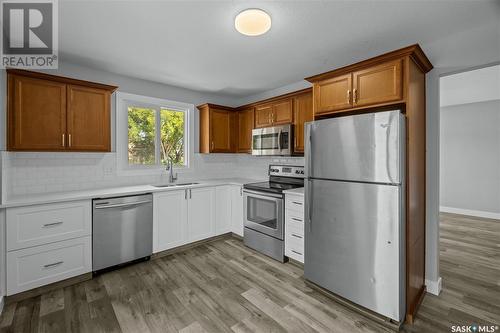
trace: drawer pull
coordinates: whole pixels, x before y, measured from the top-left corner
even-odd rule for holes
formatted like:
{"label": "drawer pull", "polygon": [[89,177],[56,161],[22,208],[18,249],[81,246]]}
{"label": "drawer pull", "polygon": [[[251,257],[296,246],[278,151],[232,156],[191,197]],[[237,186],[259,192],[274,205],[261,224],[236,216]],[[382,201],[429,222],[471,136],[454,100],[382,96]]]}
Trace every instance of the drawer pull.
{"label": "drawer pull", "polygon": [[292,216],[292,220],[300,222],[304,222],[303,221],[302,219],[294,218]]}
{"label": "drawer pull", "polygon": [[299,235],[295,234],[292,234],[292,236],[297,238],[302,239],[303,237]]}
{"label": "drawer pull", "polygon": [[302,202],[292,201],[293,204],[299,205],[303,205],[303,203]]}
{"label": "drawer pull", "polygon": [[60,265],[64,263],[64,261],[58,261],[60,262],[50,263],[52,264],[47,264],[42,267],[46,268],[49,268],[54,267]]}
{"label": "drawer pull", "polygon": [[301,255],[303,254],[294,250],[290,250],[294,253],[300,255]]}
{"label": "drawer pull", "polygon": [[44,228],[49,227],[50,227],[63,224],[63,221],[57,221],[59,222],[48,223],[43,225]]}

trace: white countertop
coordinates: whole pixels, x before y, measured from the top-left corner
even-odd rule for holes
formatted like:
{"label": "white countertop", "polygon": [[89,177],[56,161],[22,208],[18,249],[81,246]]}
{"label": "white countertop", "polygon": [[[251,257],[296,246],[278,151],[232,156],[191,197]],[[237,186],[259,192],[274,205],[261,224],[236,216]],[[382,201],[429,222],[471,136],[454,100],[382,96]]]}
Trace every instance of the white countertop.
{"label": "white countertop", "polygon": [[[0,205],[0,209],[4,208],[40,204],[45,204],[59,202],[90,199],[95,198],[101,198],[148,193],[181,190],[188,188],[195,188],[211,186],[232,185],[241,185],[254,182],[262,181],[262,179],[229,178],[227,179],[201,180],[185,181],[186,182],[195,182],[199,184],[173,187],[156,187],[152,185],[140,185],[117,187],[65,192],[43,193],[39,194],[18,196],[9,198]],[[184,183],[183,180],[178,183]]]}
{"label": "white countertop", "polygon": [[284,190],[283,193],[288,194],[302,195],[303,197],[304,193],[304,187],[299,187],[301,188],[297,188],[288,190]]}

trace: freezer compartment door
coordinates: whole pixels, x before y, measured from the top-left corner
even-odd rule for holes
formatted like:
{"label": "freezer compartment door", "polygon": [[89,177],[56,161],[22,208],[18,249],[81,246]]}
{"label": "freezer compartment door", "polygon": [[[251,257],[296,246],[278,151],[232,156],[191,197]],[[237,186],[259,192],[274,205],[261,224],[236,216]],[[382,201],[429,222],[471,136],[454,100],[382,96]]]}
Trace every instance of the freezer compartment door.
{"label": "freezer compartment door", "polygon": [[307,125],[306,135],[310,135],[306,151],[307,178],[317,178],[339,180],[346,180],[385,183],[400,183],[402,178],[403,154],[405,142],[404,127],[404,116],[398,111],[381,112],[335,118],[316,121]]}
{"label": "freezer compartment door", "polygon": [[401,321],[404,315],[404,236],[403,211],[400,206],[401,198],[400,186],[316,180],[310,180],[307,184],[307,194],[311,197],[307,200],[305,238],[305,278],[330,291],[353,302],[394,320]]}

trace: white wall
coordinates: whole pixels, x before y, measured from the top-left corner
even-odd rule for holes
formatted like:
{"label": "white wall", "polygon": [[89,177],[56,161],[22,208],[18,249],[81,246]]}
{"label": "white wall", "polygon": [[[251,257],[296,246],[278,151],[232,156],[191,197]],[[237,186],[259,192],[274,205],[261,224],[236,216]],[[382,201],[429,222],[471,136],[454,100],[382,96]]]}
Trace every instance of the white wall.
{"label": "white wall", "polygon": [[441,78],[440,83],[441,88],[440,101],[441,107],[495,100],[500,99],[500,65],[496,65],[447,76]]}
{"label": "white wall", "polygon": [[440,165],[440,205],[442,211],[457,212],[485,217],[500,218],[500,98],[497,100],[441,107],[441,116],[440,148],[441,154]]}

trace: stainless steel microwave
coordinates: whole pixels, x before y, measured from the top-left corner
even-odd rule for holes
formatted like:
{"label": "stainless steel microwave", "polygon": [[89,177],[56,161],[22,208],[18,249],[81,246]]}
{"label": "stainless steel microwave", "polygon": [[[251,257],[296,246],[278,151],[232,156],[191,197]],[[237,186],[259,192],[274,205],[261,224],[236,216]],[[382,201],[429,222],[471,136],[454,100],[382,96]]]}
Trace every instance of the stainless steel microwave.
{"label": "stainless steel microwave", "polygon": [[252,130],[252,155],[269,155],[288,156],[292,155],[292,125],[287,125],[262,128]]}

